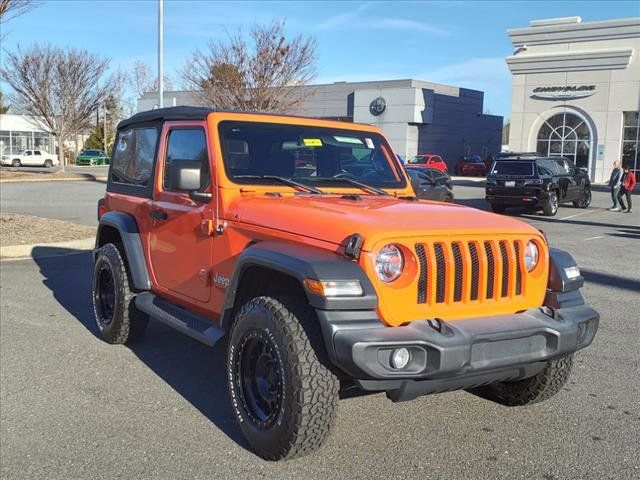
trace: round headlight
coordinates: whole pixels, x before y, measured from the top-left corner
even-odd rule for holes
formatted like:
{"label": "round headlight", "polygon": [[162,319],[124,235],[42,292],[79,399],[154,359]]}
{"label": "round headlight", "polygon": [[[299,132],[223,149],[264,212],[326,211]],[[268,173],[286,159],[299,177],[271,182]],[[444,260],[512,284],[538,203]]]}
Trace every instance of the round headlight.
{"label": "round headlight", "polygon": [[392,244],[388,244],[381,249],[376,259],[376,270],[380,279],[385,282],[391,282],[398,278],[402,272],[404,263],[402,254],[399,248]]}
{"label": "round headlight", "polygon": [[533,241],[529,241],[525,248],[524,254],[525,264],[528,272],[530,272],[537,266],[539,254],[537,245]]}

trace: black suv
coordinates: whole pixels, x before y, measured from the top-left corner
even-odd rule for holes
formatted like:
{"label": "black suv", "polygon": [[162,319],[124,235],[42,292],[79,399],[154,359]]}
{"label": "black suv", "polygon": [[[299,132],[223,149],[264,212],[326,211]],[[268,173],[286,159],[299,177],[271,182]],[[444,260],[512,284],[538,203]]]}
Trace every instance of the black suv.
{"label": "black suv", "polygon": [[508,207],[527,207],[533,210],[542,210],[546,216],[555,216],[560,203],[571,202],[578,208],[587,208],[591,201],[590,180],[585,170],[577,167],[569,160],[563,157],[545,157],[529,155],[516,156],[518,157],[504,158],[495,161],[487,176],[486,187],[486,201],[491,205],[493,212],[502,213]]}

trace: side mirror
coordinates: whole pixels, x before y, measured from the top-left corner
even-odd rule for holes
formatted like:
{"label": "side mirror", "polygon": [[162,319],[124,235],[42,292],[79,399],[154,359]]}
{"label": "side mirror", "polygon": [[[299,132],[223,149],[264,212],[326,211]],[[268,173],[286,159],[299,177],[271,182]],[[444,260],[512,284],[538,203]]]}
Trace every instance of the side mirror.
{"label": "side mirror", "polygon": [[178,191],[188,192],[191,199],[196,202],[207,203],[212,197],[211,193],[199,192],[202,184],[202,162],[198,160],[182,160],[173,162],[172,161],[169,177],[171,188]]}
{"label": "side mirror", "polygon": [[578,167],[578,172],[581,173],[587,174],[588,172],[587,168],[583,167]]}

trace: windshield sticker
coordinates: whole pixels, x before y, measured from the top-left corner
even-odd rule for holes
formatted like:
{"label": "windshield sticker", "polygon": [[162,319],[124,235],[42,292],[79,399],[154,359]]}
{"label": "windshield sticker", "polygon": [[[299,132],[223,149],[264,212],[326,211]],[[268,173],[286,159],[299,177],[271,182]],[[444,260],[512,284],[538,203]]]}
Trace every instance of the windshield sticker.
{"label": "windshield sticker", "polygon": [[367,148],[372,149],[376,148],[375,147],[373,142],[369,137],[365,138],[365,141]]}
{"label": "windshield sticker", "polygon": [[305,138],[304,137],[303,142],[306,147],[322,147],[323,145],[321,139],[317,138]]}
{"label": "windshield sticker", "polygon": [[334,136],[334,139],[339,142],[343,143],[362,144],[362,142],[359,138],[353,137],[338,136]]}

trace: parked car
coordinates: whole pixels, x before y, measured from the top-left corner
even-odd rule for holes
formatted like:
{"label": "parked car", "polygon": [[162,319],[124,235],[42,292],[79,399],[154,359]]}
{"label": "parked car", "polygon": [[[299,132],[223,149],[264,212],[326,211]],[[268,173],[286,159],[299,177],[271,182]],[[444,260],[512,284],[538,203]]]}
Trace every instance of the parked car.
{"label": "parked car", "polygon": [[[527,223],[460,205],[416,201],[408,179],[382,131],[374,126],[298,117],[216,111],[197,107],[170,107],[139,113],[119,124],[104,197],[98,203],[99,222],[93,258],[92,313],[101,339],[113,344],[130,344],[141,338],[151,317],[211,347],[224,337],[227,348],[223,367],[232,413],[247,442],[263,459],[278,460],[309,454],[324,442],[336,416],[341,391],[385,392],[391,401],[406,401],[428,394],[469,389],[483,398],[514,406],[543,401],[562,390],[572,369],[574,352],[590,345],[596,333],[600,315],[583,301],[581,273],[570,254],[549,247],[543,233]],[[311,164],[298,172],[295,158],[304,156]],[[152,422],[158,418],[153,409],[140,411]],[[120,370],[104,382],[123,381]],[[361,414],[364,419],[376,417],[374,411]],[[94,355],[109,355],[103,348]]]}
{"label": "parked car", "polygon": [[456,165],[455,169],[456,175],[469,176],[486,176],[487,167],[479,155],[473,155],[471,156],[462,157]]}
{"label": "parked car", "polygon": [[79,166],[94,165],[109,165],[109,156],[101,150],[86,149],[81,151],[77,157],[76,156],[75,164]]}
{"label": "parked car", "polygon": [[415,156],[409,160],[406,164],[408,166],[413,166],[427,168],[433,168],[444,171],[447,171],[447,166],[443,159],[439,155],[426,153],[428,154],[420,154]]}
{"label": "parked car", "polygon": [[59,165],[59,161],[57,155],[54,155],[42,150],[25,150],[19,154],[9,155],[2,155],[1,160],[1,164],[4,166],[11,166],[15,167],[26,166],[42,166],[48,168]]}
{"label": "parked car", "polygon": [[409,166],[405,165],[405,170],[407,171],[412,169],[422,171],[431,178],[434,182],[445,186],[452,190],[453,188],[453,184],[448,172],[436,169],[419,167],[413,166]]}
{"label": "parked car", "polygon": [[445,173],[435,169],[419,168],[412,167],[405,169],[410,178],[412,187],[417,197],[421,199],[431,200],[445,202],[453,202],[454,196],[452,188],[443,181],[437,181],[433,172]]}
{"label": "parked car", "polygon": [[505,158],[495,161],[486,181],[486,201],[490,203],[494,212],[501,213],[508,207],[515,206],[526,207],[533,210],[542,210],[545,215],[552,216],[556,214],[560,204],[570,202],[577,208],[587,208],[591,201],[590,180],[585,170],[576,168],[571,161],[563,157],[536,157],[525,155],[520,157]]}

